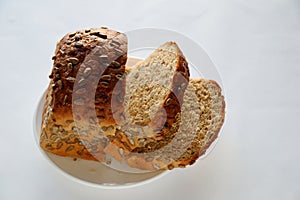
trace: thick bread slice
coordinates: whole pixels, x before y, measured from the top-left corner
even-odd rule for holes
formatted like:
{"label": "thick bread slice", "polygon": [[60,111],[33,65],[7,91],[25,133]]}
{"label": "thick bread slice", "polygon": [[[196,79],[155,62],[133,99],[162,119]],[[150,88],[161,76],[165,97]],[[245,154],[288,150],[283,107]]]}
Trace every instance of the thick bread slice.
{"label": "thick bread slice", "polygon": [[170,169],[178,167],[184,167],[193,164],[200,156],[204,154],[213,141],[217,138],[219,132],[223,124],[225,115],[225,102],[219,86],[215,81],[203,79],[193,80],[191,78],[189,84],[185,92],[182,108],[182,112],[176,116],[177,121],[173,125],[173,129],[170,131],[176,131],[175,136],[167,145],[153,152],[143,153],[126,153],[125,157],[128,165],[132,167],[147,170]]}
{"label": "thick bread slice", "polygon": [[105,128],[105,130],[110,129],[116,125],[114,118],[120,117],[120,113],[122,113],[122,98],[118,98],[114,103],[116,110],[112,111],[111,107],[112,95],[119,97],[124,96],[124,88],[119,84],[119,88],[114,90],[116,84],[122,77],[125,71],[125,65],[127,57],[127,39],[125,35],[118,32],[104,28],[93,28],[86,30],[82,30],[67,34],[58,43],[53,57],[54,63],[50,77],[50,84],[48,88],[44,108],[40,141],[40,145],[44,150],[58,155],[65,156],[76,157],[86,159],[103,161],[105,156],[103,150],[109,141],[104,135],[103,131],[99,129],[99,124]]}
{"label": "thick bread slice", "polygon": [[126,72],[126,83],[124,101],[124,117],[117,128],[116,132],[109,136],[114,144],[128,151],[139,152],[144,152],[151,151],[160,147],[160,141],[164,141],[172,137],[170,129],[175,121],[175,116],[179,113],[185,88],[188,85],[189,73],[188,65],[184,56],[175,42],[166,42],[153,52],[143,61],[139,62]]}

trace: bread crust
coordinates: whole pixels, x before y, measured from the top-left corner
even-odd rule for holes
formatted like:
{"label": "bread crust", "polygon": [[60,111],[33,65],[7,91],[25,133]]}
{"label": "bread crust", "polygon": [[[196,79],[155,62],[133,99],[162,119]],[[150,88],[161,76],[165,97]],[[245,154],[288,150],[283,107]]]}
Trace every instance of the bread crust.
{"label": "bread crust", "polygon": [[185,166],[194,164],[198,158],[205,154],[207,150],[216,139],[218,138],[219,134],[220,131],[224,123],[225,117],[225,106],[226,108],[224,96],[221,93],[222,90],[218,83],[214,80],[209,80],[211,84],[213,84],[219,90],[219,94],[218,97],[222,100],[220,100],[222,105],[221,108],[220,112],[221,120],[217,123],[217,127],[214,131],[213,135],[199,151],[197,151],[198,153],[188,159],[177,161],[176,161],[175,165],[178,166],[185,167]]}
{"label": "bread crust", "polygon": [[119,88],[115,89],[116,83],[123,77],[125,70],[125,65],[127,58],[127,39],[125,35],[119,32],[102,27],[76,31],[65,35],[57,44],[53,58],[54,62],[52,71],[49,77],[50,81],[44,108],[40,141],[40,145],[44,150],[58,155],[65,156],[76,157],[91,160],[97,160],[102,161],[106,158],[103,150],[109,141],[105,138],[103,129],[109,129],[110,126],[115,126],[115,118],[123,112],[121,99],[115,103],[114,109],[111,108],[112,95],[123,97],[124,93],[124,86],[119,84]]}

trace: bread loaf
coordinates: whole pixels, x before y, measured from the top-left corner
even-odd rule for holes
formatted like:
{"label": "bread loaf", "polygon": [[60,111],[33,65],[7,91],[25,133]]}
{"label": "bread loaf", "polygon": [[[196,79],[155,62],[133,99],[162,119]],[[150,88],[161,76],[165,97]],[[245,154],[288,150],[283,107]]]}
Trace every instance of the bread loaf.
{"label": "bread loaf", "polygon": [[127,71],[125,78],[126,82],[124,101],[124,120],[120,122],[115,133],[109,136],[114,144],[130,152],[148,152],[160,148],[166,140],[170,140],[173,136],[170,131],[170,129],[175,121],[175,117],[180,111],[184,91],[188,83],[189,75],[188,65],[183,55],[178,46],[175,42],[167,42],[158,48],[143,61],[139,62]]}
{"label": "bread loaf", "polygon": [[[123,113],[121,100],[124,95],[124,86],[119,84],[119,88],[114,90],[116,84],[122,77],[125,71],[125,65],[127,58],[127,39],[125,35],[118,32],[104,28],[91,28],[93,29],[82,30],[67,34],[58,42],[53,58],[54,62],[52,71],[50,76],[50,83],[47,92],[43,115],[40,141],[40,145],[44,150],[58,155],[65,156],[76,157],[86,159],[104,161],[105,157],[103,150],[109,141],[104,135],[104,131],[112,129],[116,126],[115,119]],[[118,97],[114,103],[115,111],[111,109],[112,95]],[[99,123],[104,130],[99,127]]]}
{"label": "bread loaf", "polygon": [[216,138],[224,121],[225,109],[225,104],[221,89],[215,81],[203,79],[189,79],[189,71],[187,62],[177,44],[173,42],[168,42],[162,45],[143,61],[124,71],[127,58],[127,39],[124,34],[105,28],[95,28],[69,33],[58,42],[53,58],[54,62],[46,95],[42,119],[42,126],[40,138],[40,146],[46,151],[59,155],[105,162],[107,154],[120,161],[125,160],[130,167],[146,170],[171,169],[175,167],[183,167],[193,164],[207,149]]}

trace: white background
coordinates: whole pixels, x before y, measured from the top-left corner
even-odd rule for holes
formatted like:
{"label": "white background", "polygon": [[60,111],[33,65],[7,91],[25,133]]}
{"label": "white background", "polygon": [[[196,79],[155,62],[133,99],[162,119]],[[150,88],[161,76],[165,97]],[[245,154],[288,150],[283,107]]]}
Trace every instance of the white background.
{"label": "white background", "polygon": [[[136,200],[173,199],[206,200],[215,199],[246,200],[250,199],[295,200],[300,199],[300,94],[300,0],[220,0],[168,1],[164,0],[138,1],[107,0],[103,1],[81,1],[77,0],[67,1],[33,1],[0,0],[0,56],[1,76],[0,81],[1,101],[0,121],[1,125],[0,140],[0,200],[19,199],[34,200],[73,199],[124,199]],[[68,179],[57,172],[43,157],[34,141],[32,123],[33,116],[38,100],[48,83],[48,78],[52,65],[51,59],[56,43],[65,33],[79,29],[105,25],[120,31],[127,31],[138,28],[150,27],[170,29],[186,35],[201,45],[207,52],[217,66],[222,76],[227,98],[227,115],[221,138],[212,153],[204,160],[185,170],[177,170],[152,183],[135,188],[119,190],[106,190],[85,186]]]}

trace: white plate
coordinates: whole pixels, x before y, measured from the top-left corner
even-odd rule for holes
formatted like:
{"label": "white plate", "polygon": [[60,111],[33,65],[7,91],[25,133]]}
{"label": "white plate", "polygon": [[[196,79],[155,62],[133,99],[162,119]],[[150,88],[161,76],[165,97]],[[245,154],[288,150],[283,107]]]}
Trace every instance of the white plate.
{"label": "white plate", "polygon": [[105,165],[99,162],[91,161],[80,159],[73,160],[73,158],[58,156],[44,151],[40,148],[39,143],[40,131],[41,127],[43,106],[45,98],[45,92],[41,98],[38,104],[33,121],[34,125],[34,135],[38,146],[41,152],[52,165],[65,175],[74,180],[82,183],[91,185],[99,187],[112,188],[130,187],[140,185],[156,179],[167,173],[162,171],[143,173],[128,173],[121,171],[116,170]]}

